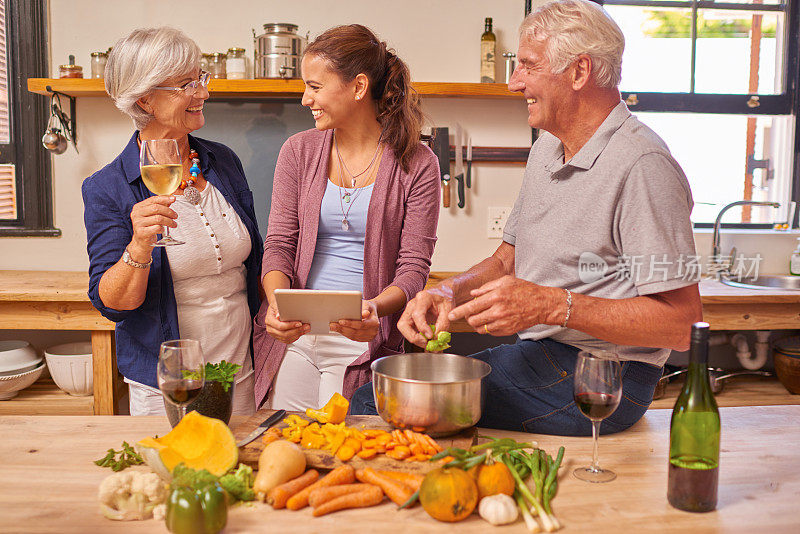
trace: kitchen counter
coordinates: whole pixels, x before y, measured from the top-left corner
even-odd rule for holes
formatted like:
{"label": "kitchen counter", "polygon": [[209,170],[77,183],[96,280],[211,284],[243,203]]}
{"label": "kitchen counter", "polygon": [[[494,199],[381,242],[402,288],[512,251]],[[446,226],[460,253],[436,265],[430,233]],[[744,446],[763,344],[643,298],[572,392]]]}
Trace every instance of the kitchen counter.
{"label": "kitchen counter", "polygon": [[[607,484],[591,484],[575,479],[570,471],[591,461],[591,439],[534,435],[490,430],[491,435],[537,440],[548,452],[555,453],[559,444],[566,447],[565,464],[561,471],[559,493],[552,505],[566,532],[720,532],[800,532],[800,517],[795,513],[800,492],[800,448],[785,445],[800,442],[800,406],[722,408],[722,447],[718,511],[704,514],[683,513],[670,507],[666,499],[667,456],[670,410],[651,410],[630,431],[600,438],[600,464],[617,472],[619,478]],[[134,417],[0,416],[3,433],[0,448],[3,475],[0,490],[0,532],[166,532],[163,523],[153,521],[135,522],[113,522],[98,513],[96,494],[100,481],[112,471],[96,467],[91,461],[102,456],[109,447],[118,448],[124,439],[132,443],[146,436],[166,433],[170,428],[164,417]],[[373,508],[345,511],[314,519],[308,509],[297,512],[277,510],[259,503],[254,506],[232,508],[225,532],[329,532],[340,531],[389,532],[491,532],[495,531],[475,515],[456,525],[438,523],[418,507],[400,512],[389,502]],[[497,532],[527,532],[521,520]]]}
{"label": "kitchen counter", "polygon": [[[773,289],[763,289],[755,290],[731,287],[714,280],[701,280],[699,289],[703,306],[704,321],[709,322],[712,330],[765,330],[800,329],[800,291]],[[444,279],[457,274],[453,272],[431,272],[426,287],[434,285]],[[452,326],[451,332],[475,332],[466,322],[460,321]]]}

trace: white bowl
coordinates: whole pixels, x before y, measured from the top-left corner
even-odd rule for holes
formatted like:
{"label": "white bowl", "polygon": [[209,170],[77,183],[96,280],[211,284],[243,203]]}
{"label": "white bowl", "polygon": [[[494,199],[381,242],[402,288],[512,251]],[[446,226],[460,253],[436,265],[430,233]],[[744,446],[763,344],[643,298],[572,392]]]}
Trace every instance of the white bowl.
{"label": "white bowl", "polygon": [[58,387],[69,394],[77,396],[93,395],[93,375],[91,342],[78,342],[59,345],[45,349],[45,356],[51,376]]}
{"label": "white bowl", "polygon": [[0,376],[8,376],[20,374],[33,369],[41,363],[42,358],[28,342],[23,340],[9,340],[5,341],[0,341]]}
{"label": "white bowl", "polygon": [[6,400],[14,397],[22,390],[33,384],[40,376],[46,367],[45,363],[41,362],[39,366],[32,370],[20,374],[4,376],[0,376],[0,400]]}

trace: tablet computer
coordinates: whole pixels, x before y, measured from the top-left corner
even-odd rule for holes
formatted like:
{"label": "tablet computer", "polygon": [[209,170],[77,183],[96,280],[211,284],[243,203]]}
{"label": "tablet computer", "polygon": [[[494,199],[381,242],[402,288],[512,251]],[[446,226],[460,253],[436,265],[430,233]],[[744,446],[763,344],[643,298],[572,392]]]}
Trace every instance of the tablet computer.
{"label": "tablet computer", "polygon": [[274,293],[279,314],[281,321],[300,321],[311,325],[308,334],[321,335],[330,333],[329,324],[344,319],[361,320],[362,296],[361,291],[333,290],[283,289],[276,289]]}

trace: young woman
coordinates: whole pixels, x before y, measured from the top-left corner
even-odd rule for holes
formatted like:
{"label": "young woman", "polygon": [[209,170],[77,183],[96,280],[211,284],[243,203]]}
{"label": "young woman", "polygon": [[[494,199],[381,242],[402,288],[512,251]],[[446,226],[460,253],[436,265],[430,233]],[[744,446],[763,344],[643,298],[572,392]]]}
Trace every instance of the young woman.
{"label": "young woman", "polygon": [[[425,286],[435,242],[439,208],[440,180],[438,164],[432,151],[420,143],[421,112],[407,66],[365,26],[348,24],[327,30],[306,48],[301,70],[306,87],[302,101],[314,116],[316,128],[292,136],[282,147],[276,167],[271,210],[262,266],[262,282],[267,298],[255,320],[254,339],[257,405],[266,398],[268,407],[296,410],[322,406],[335,391],[347,396],[370,379],[369,365],[374,358],[402,351],[402,337],[395,325],[406,302]],[[316,336],[306,334],[310,326],[281,320],[277,312],[274,294],[276,288],[347,289],[362,290],[362,320],[342,320],[331,325],[334,335]]]}

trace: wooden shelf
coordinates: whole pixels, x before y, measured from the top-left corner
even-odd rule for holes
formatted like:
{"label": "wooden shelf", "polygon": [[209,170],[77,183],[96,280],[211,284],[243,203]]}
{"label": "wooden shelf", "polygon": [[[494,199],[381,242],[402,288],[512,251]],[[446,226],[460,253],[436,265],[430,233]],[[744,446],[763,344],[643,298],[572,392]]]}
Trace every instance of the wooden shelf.
{"label": "wooden shelf", "polygon": [[[304,83],[299,79],[284,79],[230,80],[218,79],[210,81],[209,90],[212,97],[231,99],[288,98],[300,98],[304,90]],[[506,84],[494,83],[415,82],[413,87],[424,97],[515,99],[522,99],[522,94],[509,92]],[[74,97],[107,97],[102,79],[64,79],[30,78],[28,82],[28,91],[48,96],[47,85],[53,90]]]}
{"label": "wooden shelf", "polygon": [[50,378],[39,380],[11,399],[0,401],[0,415],[94,415],[94,401],[93,396],[72,396],[59,389]]}

